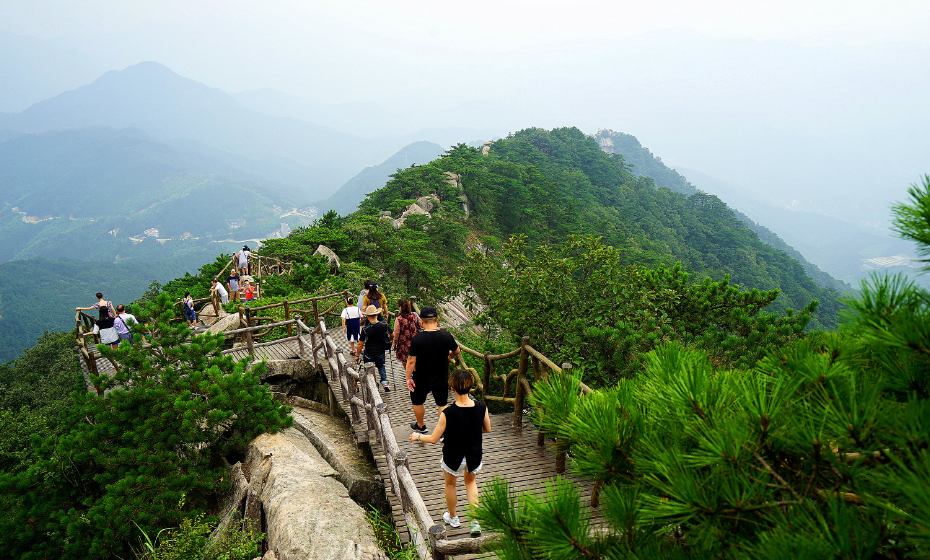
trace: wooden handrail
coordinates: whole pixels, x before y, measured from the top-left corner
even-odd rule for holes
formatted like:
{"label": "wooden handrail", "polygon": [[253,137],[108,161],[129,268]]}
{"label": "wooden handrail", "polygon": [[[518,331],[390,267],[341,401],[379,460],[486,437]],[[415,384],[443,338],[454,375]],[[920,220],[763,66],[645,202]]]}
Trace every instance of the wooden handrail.
{"label": "wooden handrail", "polygon": [[[344,402],[348,403],[353,422],[365,422],[369,432],[374,432],[384,452],[392,490],[400,501],[411,536],[411,541],[421,560],[431,558],[445,558],[445,553],[439,550],[438,543],[445,541],[445,530],[443,525],[434,522],[417,488],[410,470],[406,452],[402,451],[394,435],[387,404],[383,402],[378,388],[377,371],[373,363],[366,363],[363,371],[357,372],[345,359],[342,351],[335,343],[322,317],[318,317],[317,329],[310,330],[308,326],[298,319],[294,320],[300,331],[319,334],[323,341],[323,358],[332,374],[343,390]],[[315,364],[319,365],[320,361],[314,353]],[[428,541],[432,549],[432,556],[427,546]],[[356,379],[360,395],[356,394]]]}
{"label": "wooden handrail", "polygon": [[[244,327],[224,332],[224,336],[243,335],[250,355],[254,355],[256,349],[288,341],[297,341],[299,358],[313,361],[318,368],[325,363],[330,373],[329,383],[337,383],[354,424],[364,422],[368,430],[359,434],[360,441],[373,433],[383,450],[388,469],[388,482],[401,503],[413,546],[421,560],[445,559],[447,555],[477,553],[496,539],[496,535],[450,540],[446,539],[445,527],[432,519],[410,471],[407,453],[403,451],[395,438],[388,407],[380,395],[377,368],[369,363],[361,370],[347,360],[326,325],[326,317],[351,293],[343,292],[244,309]],[[461,344],[462,353],[457,356],[458,365],[470,372],[475,380],[475,387],[486,400],[514,404],[513,426],[522,427],[524,400],[533,393],[533,382],[548,377],[549,373],[566,374],[570,364],[559,366],[529,344],[529,338],[524,338],[517,349],[501,354],[480,353]],[[90,371],[97,376],[96,357],[92,347],[84,342],[86,326],[96,323],[92,316],[76,311],[75,320],[79,350]],[[286,320],[257,325],[251,322],[272,317],[255,317],[254,312],[283,306]],[[253,340],[258,332],[288,326],[288,337],[257,344]],[[502,374],[494,374],[495,362],[519,356],[519,367]],[[488,395],[490,380],[504,381],[504,396]],[[465,354],[481,359],[485,365],[482,373],[469,366],[464,359]],[[556,456],[556,472],[565,471],[566,453],[562,451]],[[300,318],[290,316],[303,314],[307,320],[312,312],[316,325],[312,328]],[[321,313],[319,302],[339,298]],[[296,310],[293,305],[311,303],[313,310]],[[221,351],[223,355],[241,351],[240,347]],[[545,433],[538,433],[537,443],[543,446]],[[585,395],[592,390],[581,382],[581,390]],[[213,297],[194,300],[198,302],[215,301]],[[512,385],[515,390],[515,397],[507,396]],[[335,406],[336,396],[332,394],[330,406]],[[417,310],[416,301],[412,298],[412,309]],[[386,309],[387,317],[395,315]],[[296,329],[296,335],[291,335],[292,329]]]}

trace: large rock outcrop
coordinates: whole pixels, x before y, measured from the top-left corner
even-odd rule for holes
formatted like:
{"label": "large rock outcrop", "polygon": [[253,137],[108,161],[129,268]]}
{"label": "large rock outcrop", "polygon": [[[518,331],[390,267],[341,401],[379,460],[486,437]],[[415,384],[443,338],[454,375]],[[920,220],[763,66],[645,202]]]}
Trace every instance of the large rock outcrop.
{"label": "large rock outcrop", "polygon": [[414,202],[396,219],[391,221],[395,229],[402,227],[404,223],[409,216],[414,214],[423,215],[430,217],[430,213]]}
{"label": "large rock outcrop", "polygon": [[325,257],[328,261],[329,266],[338,269],[341,265],[340,261],[336,253],[326,246],[321,243],[317,248],[313,254],[316,255],[321,255]]}
{"label": "large rock outcrop", "polygon": [[[260,485],[260,501],[265,521],[265,528],[268,550],[275,552],[280,560],[338,560],[386,560],[387,556],[379,548],[363,509],[350,498],[337,473],[306,438],[296,428],[290,428],[276,434],[264,434],[255,439],[250,446],[247,461],[248,469],[252,474],[248,491]],[[249,510],[247,497],[246,514],[248,518]]]}
{"label": "large rock outcrop", "polygon": [[221,309],[221,315],[210,327],[207,331],[213,334],[218,334],[226,331],[238,329],[240,325],[239,317],[238,313],[226,313]]}

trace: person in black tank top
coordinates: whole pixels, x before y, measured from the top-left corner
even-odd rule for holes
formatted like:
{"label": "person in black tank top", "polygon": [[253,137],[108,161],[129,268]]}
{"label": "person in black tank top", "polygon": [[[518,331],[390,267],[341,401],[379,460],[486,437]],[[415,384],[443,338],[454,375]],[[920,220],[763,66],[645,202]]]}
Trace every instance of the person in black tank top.
{"label": "person in black tank top", "polygon": [[[457,500],[456,489],[457,476],[462,475],[466,491],[467,500],[472,507],[478,505],[478,491],[476,479],[476,473],[483,465],[482,433],[489,433],[491,428],[489,414],[485,403],[471,399],[469,393],[474,384],[474,379],[469,371],[459,368],[450,375],[450,384],[455,394],[455,402],[441,411],[437,425],[432,434],[424,435],[416,431],[409,436],[409,440],[435,443],[444,438],[440,466],[444,472],[445,482],[445,494],[448,510],[443,515],[443,520],[452,527],[459,527],[460,523],[456,511]],[[480,534],[481,530],[477,521],[472,521],[471,534]]]}

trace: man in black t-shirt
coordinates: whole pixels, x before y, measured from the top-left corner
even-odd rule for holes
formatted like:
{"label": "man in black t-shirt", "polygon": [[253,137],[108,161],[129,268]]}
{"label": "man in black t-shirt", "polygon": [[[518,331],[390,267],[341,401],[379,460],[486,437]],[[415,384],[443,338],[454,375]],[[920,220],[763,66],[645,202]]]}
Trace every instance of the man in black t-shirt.
{"label": "man in black t-shirt", "polygon": [[410,425],[413,430],[422,433],[427,433],[424,418],[426,397],[431,392],[440,413],[446,407],[448,400],[448,362],[461,351],[452,335],[445,331],[440,331],[438,327],[438,313],[434,307],[424,307],[420,314],[423,330],[412,338],[405,372],[407,387],[410,392],[416,421]]}
{"label": "man in black t-shirt", "polygon": [[362,360],[366,363],[374,363],[379,371],[381,382],[385,392],[390,391],[385,368],[385,352],[390,345],[389,337],[393,336],[386,322],[377,320],[381,310],[370,304],[365,311],[367,321],[362,327],[359,337],[360,345],[358,349],[358,360]]}

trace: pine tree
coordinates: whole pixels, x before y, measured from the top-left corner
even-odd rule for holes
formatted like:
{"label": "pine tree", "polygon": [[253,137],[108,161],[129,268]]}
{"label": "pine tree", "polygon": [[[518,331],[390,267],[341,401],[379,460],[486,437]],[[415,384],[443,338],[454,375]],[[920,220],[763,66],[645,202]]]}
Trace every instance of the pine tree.
{"label": "pine tree", "polygon": [[529,336],[535,346],[558,361],[568,361],[586,368],[588,384],[599,385],[613,383],[642,369],[642,355],[664,342],[675,341],[704,350],[718,367],[750,367],[771,348],[800,337],[818,304],[815,300],[797,313],[789,309],[783,314],[767,313],[763,310],[777,298],[779,290],[742,290],[728,280],[693,282],[680,265],[652,269],[626,264],[626,250],[605,245],[600,238],[592,236],[571,236],[559,249],[544,244],[531,252],[523,236],[514,236],[499,254],[473,253],[462,282],[471,282],[486,304],[491,319],[516,337]]}
{"label": "pine tree", "polygon": [[[897,558],[930,556],[930,294],[901,277],[876,277],[863,284],[859,298],[850,301],[841,331],[776,347],[751,368],[731,369],[708,358],[708,353],[673,342],[662,343],[644,356],[645,372],[610,387],[579,397],[577,381],[553,377],[536,385],[532,399],[540,427],[572,450],[571,471],[596,482],[595,504],[585,503],[575,485],[559,477],[546,483],[541,494],[516,495],[503,478],[486,485],[475,515],[487,529],[503,534],[497,553],[503,558],[737,558]],[[930,239],[930,179],[912,191],[911,203],[897,207],[898,216],[923,217],[897,223],[912,239]]]}
{"label": "pine tree", "polygon": [[[265,366],[260,362],[250,369],[247,358],[238,362],[222,354],[223,335],[193,335],[184,322],[172,322],[174,311],[169,296],[163,293],[143,310],[134,305],[133,312],[142,324],[133,327],[133,344],[123,343],[115,350],[101,344],[97,350],[122,366],[114,376],[94,376],[93,383],[107,392],[101,396],[84,391],[74,391],[72,404],[62,413],[67,427],[61,437],[34,442],[38,460],[22,474],[0,476],[0,491],[19,497],[19,513],[0,529],[0,540],[8,556],[20,558],[104,558],[128,554],[130,541],[136,541],[136,525],[150,535],[203,512],[211,499],[224,490],[222,457],[241,449],[260,432],[274,432],[289,424],[288,408],[277,403],[259,380]],[[175,507],[183,497],[189,506],[184,512]]]}

